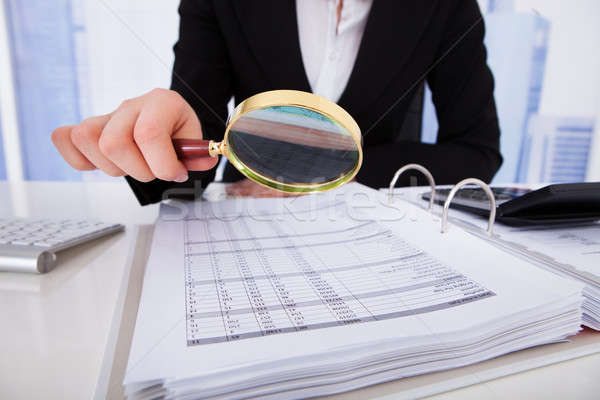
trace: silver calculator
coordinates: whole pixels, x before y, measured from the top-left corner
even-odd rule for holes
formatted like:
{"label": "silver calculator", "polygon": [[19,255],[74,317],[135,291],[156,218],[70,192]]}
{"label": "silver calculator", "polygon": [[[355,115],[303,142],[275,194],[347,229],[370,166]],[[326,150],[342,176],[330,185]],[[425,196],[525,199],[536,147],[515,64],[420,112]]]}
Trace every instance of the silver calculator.
{"label": "silver calculator", "polygon": [[57,252],[74,246],[124,229],[124,225],[106,223],[98,221],[74,219],[45,219],[23,218],[0,218],[0,271],[39,273],[45,273],[54,267]]}

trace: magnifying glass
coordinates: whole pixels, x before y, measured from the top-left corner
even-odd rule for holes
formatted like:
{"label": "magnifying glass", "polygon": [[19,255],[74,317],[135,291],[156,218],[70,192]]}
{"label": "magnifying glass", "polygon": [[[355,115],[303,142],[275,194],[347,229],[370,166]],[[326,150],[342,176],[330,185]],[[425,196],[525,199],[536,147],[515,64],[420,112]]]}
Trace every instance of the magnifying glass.
{"label": "magnifying glass", "polygon": [[361,133],[357,124],[347,112],[336,104],[315,94],[291,90],[276,90],[257,94],[241,102],[229,117],[223,142],[194,139],[172,139],[175,149],[180,160],[224,155],[245,177],[270,188],[286,192],[306,193],[329,190],[350,181],[358,172],[362,163]]}

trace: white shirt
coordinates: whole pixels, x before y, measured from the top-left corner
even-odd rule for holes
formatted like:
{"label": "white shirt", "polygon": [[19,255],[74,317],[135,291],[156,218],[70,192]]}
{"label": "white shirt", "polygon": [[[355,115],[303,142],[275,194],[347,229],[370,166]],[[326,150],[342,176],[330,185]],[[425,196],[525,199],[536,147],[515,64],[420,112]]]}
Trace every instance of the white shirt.
{"label": "white shirt", "polygon": [[339,100],[349,80],[358,52],[371,6],[373,0],[344,0],[338,26],[337,9],[340,0],[297,0],[296,4],[300,46],[305,70],[313,93],[317,94],[335,102]]}

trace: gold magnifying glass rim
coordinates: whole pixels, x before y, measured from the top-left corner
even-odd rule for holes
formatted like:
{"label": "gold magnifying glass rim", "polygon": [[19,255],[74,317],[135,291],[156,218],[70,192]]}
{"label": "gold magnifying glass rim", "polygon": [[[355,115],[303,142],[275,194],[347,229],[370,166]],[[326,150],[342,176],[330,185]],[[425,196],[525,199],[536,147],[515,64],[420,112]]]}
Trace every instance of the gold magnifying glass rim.
{"label": "gold magnifying glass rim", "polygon": [[[343,108],[327,99],[311,93],[293,90],[275,90],[257,94],[246,99],[235,108],[229,118],[223,142],[211,144],[211,156],[224,155],[245,176],[264,186],[284,192],[303,193],[317,192],[329,190],[339,186],[353,179],[362,165],[363,155],[361,142],[362,138],[359,126],[350,115]],[[229,150],[230,146],[228,141],[230,129],[239,118],[252,111],[275,106],[287,106],[298,107],[310,110],[325,116],[341,127],[350,134],[358,150],[358,160],[352,171],[334,180],[320,183],[283,183],[266,176],[245,165],[235,154]]]}

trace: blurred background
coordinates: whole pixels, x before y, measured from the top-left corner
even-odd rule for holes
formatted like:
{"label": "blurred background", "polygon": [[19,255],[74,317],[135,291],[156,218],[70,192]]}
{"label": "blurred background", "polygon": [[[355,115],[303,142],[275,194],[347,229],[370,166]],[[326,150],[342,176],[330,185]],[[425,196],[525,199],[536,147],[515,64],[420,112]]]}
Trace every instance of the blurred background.
{"label": "blurred background", "polygon": [[[0,0],[0,180],[81,180],[112,179],[95,172],[81,173],[73,170],[61,159],[48,138],[55,127],[75,123],[89,116],[111,112],[124,99],[142,94],[155,87],[169,87],[173,58],[172,47],[177,37],[179,0]],[[485,19],[488,60],[496,81],[495,93],[502,132],[501,148],[505,161],[493,182],[568,182],[600,180],[600,19],[600,0],[478,0]],[[435,142],[438,121],[427,89],[423,106],[422,141]]]}

